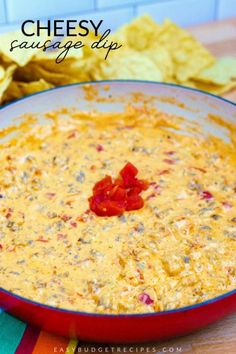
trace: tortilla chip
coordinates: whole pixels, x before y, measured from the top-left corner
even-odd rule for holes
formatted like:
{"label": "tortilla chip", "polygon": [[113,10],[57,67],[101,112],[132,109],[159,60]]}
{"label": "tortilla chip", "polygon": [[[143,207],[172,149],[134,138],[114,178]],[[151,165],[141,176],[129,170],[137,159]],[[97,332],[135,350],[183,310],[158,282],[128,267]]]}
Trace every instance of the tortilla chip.
{"label": "tortilla chip", "polygon": [[30,82],[30,83],[14,81],[11,82],[8,88],[5,92],[3,98],[3,102],[6,103],[13,100],[38,92],[54,87],[54,86],[42,79],[39,79],[41,80]]}
{"label": "tortilla chip", "polygon": [[168,20],[166,20],[162,26],[161,30],[158,35],[158,44],[166,48],[170,54],[172,58],[174,65],[174,76],[179,83],[184,82],[191,78],[196,76],[202,70],[215,62],[214,58],[207,49],[204,48],[202,44],[195,39],[192,35],[185,30],[182,29],[175,24]]}
{"label": "tortilla chip", "polygon": [[[19,44],[26,41],[30,43],[30,41],[27,36],[26,38],[21,31],[14,31],[16,32],[5,33],[0,35],[0,53],[2,53],[6,59],[11,61],[15,62],[17,65],[22,66],[26,65],[32,58],[39,49],[21,49],[17,48],[12,51],[10,51],[12,41],[17,40],[18,44]],[[37,37],[37,42],[43,43],[48,37],[45,30],[45,34],[43,34],[39,37]],[[32,30],[36,29],[36,25],[32,25]]]}
{"label": "tortilla chip", "polygon": [[185,81],[184,85],[204,91],[217,95],[223,95],[223,94],[232,90],[235,88],[236,88],[236,81],[232,81],[229,83],[225,85],[217,85],[210,83],[206,83],[198,81],[190,80],[186,82]]}
{"label": "tortilla chip", "polygon": [[[111,79],[137,79],[155,81],[161,81],[180,84],[200,89],[209,92],[220,95],[235,87],[236,67],[236,59],[230,58],[223,58],[217,61],[190,33],[168,20],[161,24],[157,24],[148,14],[135,19],[129,24],[122,27],[116,32],[109,36],[109,41],[114,41],[123,46],[116,51],[111,51],[108,58],[104,60],[107,49],[92,49],[91,44],[99,39],[100,35],[96,37],[92,31],[82,39],[77,36],[62,38],[62,45],[69,41],[74,43],[81,40],[85,46],[79,49],[70,49],[65,59],[59,65],[55,61],[58,56],[64,49],[43,51],[38,49],[32,50],[20,49],[9,52],[11,41],[16,39],[20,42],[27,40],[20,31],[8,34],[0,35],[0,98],[6,102],[50,87],[85,81]],[[18,63],[18,67],[10,70],[12,62]],[[43,42],[48,38],[45,34],[45,38],[37,38],[37,41]],[[73,31],[77,34],[78,28]]]}
{"label": "tortilla chip", "polygon": [[162,81],[163,78],[162,73],[158,68],[154,61],[152,60],[144,54],[129,50],[121,55],[113,56],[112,60],[108,60],[102,63],[100,67],[100,71],[97,72],[96,79],[138,79],[152,81]]}
{"label": "tortilla chip", "polygon": [[36,81],[43,79],[48,82],[54,85],[59,85],[68,84],[72,82],[73,82],[73,78],[63,73],[50,71],[45,69],[36,63],[35,62],[31,62],[26,66],[22,68],[18,68],[15,75],[15,79],[18,81],[23,81],[27,82]]}
{"label": "tortilla chip", "polygon": [[16,68],[16,65],[12,64],[14,65],[11,65],[6,69],[4,78],[3,79],[0,83],[0,103],[2,103],[2,98],[4,93],[7,89],[10,84],[11,83],[13,74]]}
{"label": "tortilla chip", "polygon": [[194,79],[200,81],[208,83],[211,83],[219,85],[227,85],[230,83],[231,79],[236,79],[236,58],[227,57],[219,59],[214,65],[213,65],[207,68],[198,74]]}
{"label": "tortilla chip", "polygon": [[[33,61],[26,66],[22,68],[18,68],[15,74],[16,81],[23,81],[27,82],[36,81],[40,80],[41,78],[55,86],[62,85],[84,81],[88,81],[87,71],[83,70],[83,66],[78,62],[69,65],[68,62],[57,64],[51,61],[48,62],[46,61],[40,63]],[[57,69],[58,66],[60,66],[60,70]]]}
{"label": "tortilla chip", "polygon": [[157,67],[161,72],[163,77],[163,81],[171,81],[173,77],[174,73],[174,65],[170,54],[165,47],[159,47],[158,48],[152,49],[147,50],[142,53],[144,53],[154,62]]}
{"label": "tortilla chip", "polygon": [[56,74],[58,73],[71,76],[71,79],[78,81],[86,81],[88,78],[89,73],[92,69],[93,65],[92,60],[88,58],[88,59],[83,58],[76,60],[73,58],[67,58],[64,60],[59,64],[56,63],[55,60],[47,59],[46,58],[42,60],[37,57],[35,57],[31,62],[31,63],[40,67],[45,70],[50,72],[50,73],[54,72]]}
{"label": "tortilla chip", "polygon": [[3,66],[1,64],[0,67],[0,81],[4,79],[5,75],[5,70]]}
{"label": "tortilla chip", "polygon": [[122,27],[115,33],[114,38],[123,43],[127,46],[134,50],[141,51],[152,48],[155,43],[157,39],[157,35],[159,31],[160,27],[149,15],[146,14],[142,16],[135,19],[129,24]]}
{"label": "tortilla chip", "polygon": [[201,71],[210,65],[214,63],[215,59],[190,33],[168,20],[164,21],[163,25],[158,25],[149,15],[145,15],[136,19],[130,24],[124,26],[114,34],[113,38],[123,43],[123,48],[119,49],[119,53],[114,53],[112,59],[117,60],[114,56],[122,56],[130,50],[135,51],[140,54],[146,53],[149,58],[156,63],[156,66],[161,73],[164,81],[182,83],[194,77]]}

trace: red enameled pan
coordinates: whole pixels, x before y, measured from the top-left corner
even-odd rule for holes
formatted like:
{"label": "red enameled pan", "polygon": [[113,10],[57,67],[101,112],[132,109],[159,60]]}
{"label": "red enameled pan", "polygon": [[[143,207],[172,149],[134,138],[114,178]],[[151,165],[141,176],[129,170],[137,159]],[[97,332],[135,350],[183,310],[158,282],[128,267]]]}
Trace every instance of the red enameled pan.
{"label": "red enameled pan", "polygon": [[[132,343],[161,340],[186,334],[201,328],[231,313],[236,310],[236,289],[208,301],[179,309],[147,314],[105,315],[72,311],[60,309],[34,302],[4,290],[4,285],[0,283],[0,306],[10,313],[19,318],[50,332],[65,336],[77,337],[86,341],[113,343]],[[143,94],[155,96],[155,104],[165,112],[178,114],[190,120],[198,120],[205,129],[224,138],[225,132],[216,125],[206,120],[207,114],[216,114],[221,116],[226,120],[236,123],[236,105],[224,99],[195,90],[175,85],[151,82],[133,81],[110,81],[108,82],[96,82],[92,83],[102,96],[113,97],[122,96],[128,98],[133,92],[142,92]],[[103,111],[116,111],[122,109],[124,102],[95,102],[87,101],[82,84],[66,86],[50,90],[27,97],[4,107],[0,111],[0,128],[10,125],[15,117],[28,113],[43,113],[63,107],[76,107],[83,110],[96,109]],[[108,92],[104,87],[108,85],[110,88]]]}

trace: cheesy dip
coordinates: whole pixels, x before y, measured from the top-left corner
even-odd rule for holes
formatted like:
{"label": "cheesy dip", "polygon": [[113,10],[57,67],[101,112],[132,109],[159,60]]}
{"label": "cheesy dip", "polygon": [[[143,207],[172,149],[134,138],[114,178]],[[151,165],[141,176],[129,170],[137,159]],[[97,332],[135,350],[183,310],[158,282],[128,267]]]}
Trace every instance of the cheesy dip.
{"label": "cheesy dip", "polygon": [[[181,132],[177,129],[182,119],[151,109],[130,106],[124,113],[89,113],[63,110],[59,112],[48,114],[46,124],[34,123],[34,118],[29,118],[30,123],[21,123],[16,136],[3,143],[0,152],[0,287],[29,299],[48,305],[67,309],[97,313],[143,313],[173,309],[201,302],[212,298],[236,288],[236,148],[232,141],[227,143],[211,135]],[[89,209],[89,201],[95,184],[108,175],[114,180],[128,161],[137,167],[139,179],[148,181],[148,188],[140,193],[145,204],[140,209],[125,211],[118,216],[99,216]]]}

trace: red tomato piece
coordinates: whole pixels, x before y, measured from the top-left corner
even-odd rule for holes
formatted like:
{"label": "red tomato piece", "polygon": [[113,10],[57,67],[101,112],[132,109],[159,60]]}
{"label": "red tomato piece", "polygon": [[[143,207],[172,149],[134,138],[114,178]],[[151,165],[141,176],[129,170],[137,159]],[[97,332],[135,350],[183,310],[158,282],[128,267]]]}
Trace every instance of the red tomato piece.
{"label": "red tomato piece", "polygon": [[201,199],[208,200],[212,199],[213,197],[212,193],[208,191],[204,190],[200,192]]}
{"label": "red tomato piece", "polygon": [[96,183],[94,187],[93,188],[93,192],[98,193],[98,192],[103,190],[108,187],[113,185],[111,176],[106,175],[103,179]]}
{"label": "red tomato piece", "polygon": [[61,219],[65,222],[69,221],[72,217],[68,215],[64,214],[62,216],[61,214]]}
{"label": "red tomato piece", "polygon": [[176,163],[176,161],[172,159],[165,159],[162,161],[168,164],[172,165]]}
{"label": "red tomato piece", "polygon": [[177,152],[173,151],[165,151],[164,154],[168,156],[172,156]]}
{"label": "red tomato piece", "polygon": [[96,147],[97,152],[99,152],[104,151],[104,147],[100,144],[99,143]]}
{"label": "red tomato piece", "polygon": [[72,227],[76,228],[77,227],[77,223],[75,221],[71,221],[70,224]]}
{"label": "red tomato piece", "polygon": [[123,202],[113,201],[109,200],[105,200],[98,204],[95,204],[94,208],[91,210],[93,211],[99,216],[117,216],[121,215],[124,211],[125,210],[125,206]]}
{"label": "red tomato piece", "polygon": [[147,181],[143,180],[136,179],[135,184],[135,186],[141,189],[141,191],[147,190],[149,186],[149,183]]}
{"label": "red tomato piece", "polygon": [[120,176],[113,182],[111,177],[107,175],[101,181],[97,182],[93,188],[93,195],[88,199],[90,208],[96,215],[101,216],[117,216],[121,215],[124,211],[128,211],[135,210],[142,208],[144,204],[143,198],[139,195],[142,191],[147,189],[149,187],[149,183],[144,180],[140,180],[135,176],[138,174],[138,170],[132,163],[127,163],[124,168],[120,172]]}
{"label": "red tomato piece", "polygon": [[115,179],[114,183],[115,185],[119,185],[120,187],[125,188],[124,182],[122,177],[119,176],[119,177]]}
{"label": "red tomato piece", "polygon": [[110,196],[112,200],[121,201],[126,200],[127,196],[127,191],[123,188],[117,185],[116,186],[115,185],[110,193]]}
{"label": "red tomato piece", "polygon": [[140,301],[147,305],[152,305],[154,302],[153,298],[152,300],[151,298],[147,293],[143,293],[141,294],[140,294],[138,298],[139,298],[139,302]]}
{"label": "red tomato piece", "polygon": [[134,177],[138,174],[138,170],[132,163],[128,162],[120,172],[120,175],[123,177],[127,175],[133,176]]}
{"label": "red tomato piece", "polygon": [[138,174],[138,170],[133,164],[129,163],[127,163],[124,168],[120,171],[120,174],[123,179],[125,187],[128,188],[133,187],[135,184],[136,180],[135,176]]}
{"label": "red tomato piece", "polygon": [[141,190],[139,187],[132,187],[134,188],[130,188],[127,193],[127,195],[128,197],[135,196],[140,194]]}
{"label": "red tomato piece", "polygon": [[141,196],[137,194],[135,195],[133,195],[127,198],[127,202],[126,211],[136,210],[140,209],[144,206],[144,202]]}
{"label": "red tomato piece", "polygon": [[125,188],[130,188],[134,186],[135,186],[136,180],[136,178],[130,175],[125,175],[123,178]]}

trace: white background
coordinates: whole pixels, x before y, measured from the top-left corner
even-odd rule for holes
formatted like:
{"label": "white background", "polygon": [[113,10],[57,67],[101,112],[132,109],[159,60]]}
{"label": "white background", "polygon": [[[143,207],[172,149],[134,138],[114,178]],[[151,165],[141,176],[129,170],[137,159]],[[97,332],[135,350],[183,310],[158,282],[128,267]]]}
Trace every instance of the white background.
{"label": "white background", "polygon": [[160,22],[167,16],[182,26],[188,26],[211,21],[217,19],[221,19],[236,16],[236,0],[0,0],[0,31],[4,32],[15,28],[19,28],[19,24],[26,19],[37,18],[50,19],[68,17],[66,18],[82,16],[85,19],[103,19],[106,26],[114,29],[123,24],[129,21],[135,16],[146,13],[151,14],[156,20]]}

